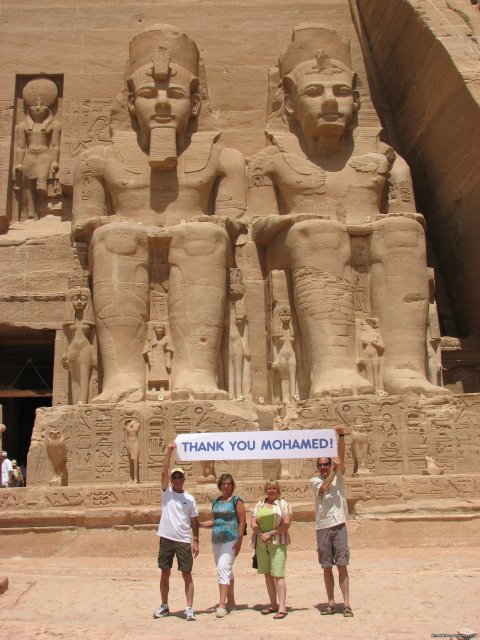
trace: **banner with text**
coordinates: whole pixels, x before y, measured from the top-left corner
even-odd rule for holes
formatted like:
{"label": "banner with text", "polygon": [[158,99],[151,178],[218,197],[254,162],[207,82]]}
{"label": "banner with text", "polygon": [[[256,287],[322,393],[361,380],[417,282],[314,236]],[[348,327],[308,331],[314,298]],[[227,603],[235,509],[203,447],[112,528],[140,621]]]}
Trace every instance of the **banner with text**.
{"label": "banner with text", "polygon": [[335,430],[331,429],[318,429],[314,430],[257,431],[247,432],[220,432],[189,434],[182,434],[177,436],[175,441],[177,445],[176,456],[179,461],[233,460],[335,457],[337,453],[337,442]]}

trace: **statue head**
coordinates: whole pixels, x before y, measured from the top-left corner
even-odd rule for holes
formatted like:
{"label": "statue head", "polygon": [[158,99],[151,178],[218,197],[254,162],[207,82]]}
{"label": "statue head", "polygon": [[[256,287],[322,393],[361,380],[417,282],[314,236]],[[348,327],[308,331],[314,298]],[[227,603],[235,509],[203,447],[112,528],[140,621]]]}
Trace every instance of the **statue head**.
{"label": "statue head", "polygon": [[132,39],[130,43],[127,79],[129,111],[138,123],[140,134],[140,143],[143,149],[150,154],[151,166],[157,168],[171,168],[176,165],[176,149],[168,149],[182,143],[189,119],[198,116],[201,104],[198,89],[199,52],[195,43],[175,27],[167,24],[159,24],[151,27]]}
{"label": "statue head", "polygon": [[307,141],[328,138],[339,140],[346,137],[353,127],[355,113],[358,108],[358,94],[355,90],[355,74],[352,69],[349,46],[334,29],[325,25],[303,24],[296,27],[292,35],[292,41],[280,55],[279,68],[284,90],[284,107],[286,115],[298,123]]}
{"label": "statue head", "polygon": [[291,312],[288,306],[284,305],[279,305],[278,310],[278,314],[280,319],[283,324],[286,324],[290,322],[291,316]]}
{"label": "statue head", "polygon": [[375,317],[370,317],[364,319],[365,324],[375,329],[378,329],[379,327],[379,319]]}
{"label": "statue head", "polygon": [[161,339],[165,336],[166,332],[165,327],[163,323],[155,322],[153,326],[155,336],[157,339]]}
{"label": "statue head", "polygon": [[58,90],[56,84],[50,79],[43,77],[37,77],[28,81],[24,87],[22,94],[24,102],[27,107],[27,125],[30,130],[34,123],[42,123],[49,124],[54,117],[50,108],[58,97]]}
{"label": "statue head", "polygon": [[66,296],[66,302],[64,324],[68,325],[75,321],[76,317],[81,314],[82,321],[86,324],[95,324],[91,293],[89,288],[84,286],[78,286],[68,289]]}

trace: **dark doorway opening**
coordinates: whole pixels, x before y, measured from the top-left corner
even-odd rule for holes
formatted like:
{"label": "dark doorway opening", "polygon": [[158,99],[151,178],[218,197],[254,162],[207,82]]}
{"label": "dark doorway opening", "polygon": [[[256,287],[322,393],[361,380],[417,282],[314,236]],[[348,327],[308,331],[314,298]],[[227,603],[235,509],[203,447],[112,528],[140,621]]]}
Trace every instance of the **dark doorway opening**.
{"label": "dark doorway opening", "polygon": [[55,333],[50,331],[46,332],[41,331],[10,335],[1,335],[0,340],[0,404],[3,409],[2,423],[6,426],[2,439],[2,448],[8,452],[9,459],[16,459],[19,464],[26,464],[35,418],[36,409],[40,407],[50,407],[52,403],[54,349]]}

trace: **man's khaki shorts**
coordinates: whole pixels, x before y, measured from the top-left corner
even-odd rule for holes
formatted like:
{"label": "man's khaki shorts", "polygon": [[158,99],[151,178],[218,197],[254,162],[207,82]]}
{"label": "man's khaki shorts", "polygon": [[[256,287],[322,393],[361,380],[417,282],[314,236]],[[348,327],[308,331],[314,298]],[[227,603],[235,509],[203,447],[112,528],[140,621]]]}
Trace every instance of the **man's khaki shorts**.
{"label": "man's khaki shorts", "polygon": [[158,567],[161,569],[171,569],[173,564],[173,559],[176,555],[178,570],[184,573],[188,573],[192,571],[193,565],[193,557],[190,543],[185,543],[172,540],[162,537],[160,537],[158,560]]}
{"label": "man's khaki shorts", "polygon": [[317,549],[319,562],[323,568],[329,568],[335,565],[340,566],[345,566],[349,564],[350,551],[348,546],[347,531],[345,523],[324,529],[320,529],[316,531],[317,539]]}

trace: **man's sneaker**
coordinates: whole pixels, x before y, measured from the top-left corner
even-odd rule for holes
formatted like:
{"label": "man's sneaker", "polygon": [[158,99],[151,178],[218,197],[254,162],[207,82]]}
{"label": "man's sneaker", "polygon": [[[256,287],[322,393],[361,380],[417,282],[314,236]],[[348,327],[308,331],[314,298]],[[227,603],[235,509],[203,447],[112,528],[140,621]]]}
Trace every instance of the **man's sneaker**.
{"label": "man's sneaker", "polygon": [[196,620],[194,610],[193,612],[193,608],[189,607],[185,610],[184,615],[186,620],[189,621],[194,621]]}
{"label": "man's sneaker", "polygon": [[153,616],[155,619],[162,618],[168,616],[170,612],[168,604],[162,604],[158,609],[154,611]]}

